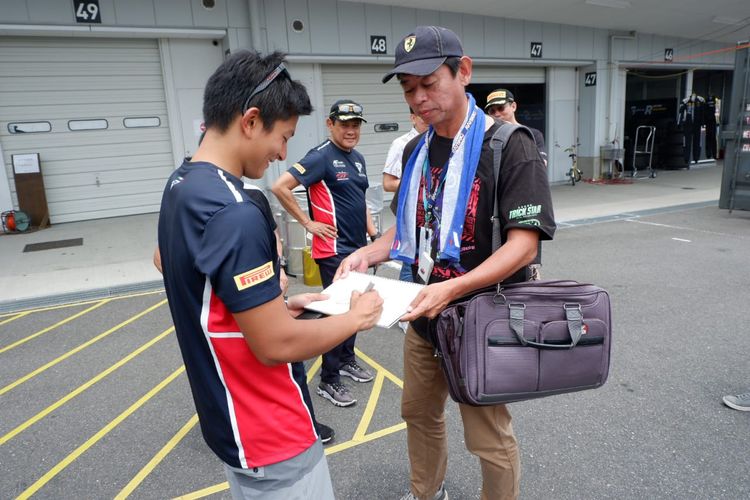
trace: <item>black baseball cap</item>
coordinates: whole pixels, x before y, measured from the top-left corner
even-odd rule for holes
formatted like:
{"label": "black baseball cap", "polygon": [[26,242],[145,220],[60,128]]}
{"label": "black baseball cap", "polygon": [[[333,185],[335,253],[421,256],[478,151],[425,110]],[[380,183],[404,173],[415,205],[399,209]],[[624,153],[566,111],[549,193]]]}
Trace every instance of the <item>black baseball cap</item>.
{"label": "black baseball cap", "polygon": [[508,90],[504,89],[496,89],[487,96],[487,103],[485,106],[485,110],[493,106],[503,105],[514,101],[514,97],[512,93]]}
{"label": "black baseball cap", "polygon": [[400,73],[421,76],[429,75],[438,69],[448,57],[460,57],[464,55],[461,42],[457,35],[449,29],[438,26],[419,26],[414,31],[403,38],[396,48],[394,67],[382,78],[382,82],[386,83],[395,75]]}
{"label": "black baseball cap", "polygon": [[342,99],[337,101],[330,107],[329,118],[334,118],[341,121],[346,121],[356,119],[366,123],[366,121],[363,117],[363,107],[359,104],[349,99]]}

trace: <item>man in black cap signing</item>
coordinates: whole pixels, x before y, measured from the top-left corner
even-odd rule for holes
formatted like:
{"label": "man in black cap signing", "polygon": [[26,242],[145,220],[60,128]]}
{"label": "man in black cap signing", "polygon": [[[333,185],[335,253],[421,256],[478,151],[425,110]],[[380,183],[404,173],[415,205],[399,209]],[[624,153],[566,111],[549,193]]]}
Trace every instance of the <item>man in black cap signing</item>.
{"label": "man in black cap signing", "polygon": [[[492,117],[514,124],[518,124],[515,114],[517,107],[517,103],[511,91],[501,88],[493,91],[487,97],[487,103],[484,110]],[[537,129],[531,127],[527,127],[531,131],[540,154],[546,166],[547,164],[547,154],[545,148],[545,143],[543,134]]]}
{"label": "man in black cap signing", "polygon": [[[495,188],[491,137],[500,125],[484,113],[465,89],[472,77],[472,60],[464,55],[460,40],[450,29],[433,26],[420,26],[404,38],[396,47],[394,68],[383,77],[384,83],[396,75],[409,107],[429,125],[428,131],[410,142],[404,150],[402,183],[394,202],[397,224],[372,244],[353,253],[341,263],[337,276],[344,276],[351,270],[363,271],[371,265],[393,258],[411,264],[415,280],[426,284],[402,319],[410,322],[404,342],[404,379],[401,413],[407,424],[407,442],[411,471],[409,491],[403,499],[446,500],[447,442],[444,411],[449,389],[431,335],[434,319],[451,301],[498,282],[511,282],[525,279],[526,266],[534,260],[539,239],[551,239],[555,229],[547,172],[531,136],[522,128],[512,134],[504,150],[500,167],[503,183]],[[519,494],[520,463],[516,439],[513,433],[510,414],[505,405],[476,407],[460,404],[466,448],[479,457],[482,471],[482,499],[512,499]],[[492,214],[496,194],[499,208],[503,245],[492,253]]]}
{"label": "man in black cap signing", "polygon": [[[332,104],[326,123],[331,137],[311,150],[276,181],[272,190],[286,210],[312,235],[312,255],[319,267],[324,288],[329,286],[339,265],[344,258],[367,243],[367,236],[374,240],[378,235],[366,205],[365,194],[369,184],[363,155],[354,149],[359,141],[362,122],[366,122],[361,105],[349,99],[341,99]],[[340,376],[344,375],[358,382],[370,382],[374,377],[371,372],[357,363],[354,352],[356,333],[342,343],[323,355],[321,380],[316,392],[336,406],[343,407],[357,403],[347,386],[341,383]],[[309,202],[309,213],[305,213],[299,206],[291,191],[301,184],[306,188]]]}

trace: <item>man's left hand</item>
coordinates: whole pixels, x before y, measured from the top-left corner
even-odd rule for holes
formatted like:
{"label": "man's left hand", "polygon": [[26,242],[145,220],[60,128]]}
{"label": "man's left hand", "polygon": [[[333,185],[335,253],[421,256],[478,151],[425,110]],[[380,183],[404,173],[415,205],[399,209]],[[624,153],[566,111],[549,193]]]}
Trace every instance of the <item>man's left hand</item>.
{"label": "man's left hand", "polygon": [[297,317],[304,311],[304,307],[315,301],[325,300],[329,298],[328,295],[320,293],[304,293],[289,297],[286,302],[288,311],[293,317]]}
{"label": "man's left hand", "polygon": [[412,321],[420,317],[434,318],[453,300],[457,297],[454,284],[450,280],[429,285],[422,289],[409,306],[409,311],[406,315],[402,316],[401,321]]}

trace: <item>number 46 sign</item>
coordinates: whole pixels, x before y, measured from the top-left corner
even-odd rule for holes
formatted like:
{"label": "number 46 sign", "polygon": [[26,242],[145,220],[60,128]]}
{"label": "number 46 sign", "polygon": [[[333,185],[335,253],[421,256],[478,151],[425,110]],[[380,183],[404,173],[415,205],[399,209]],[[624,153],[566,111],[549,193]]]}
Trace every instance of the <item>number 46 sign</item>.
{"label": "number 46 sign", "polygon": [[74,0],[74,10],[75,18],[77,23],[101,23],[101,19],[99,5],[99,0]]}

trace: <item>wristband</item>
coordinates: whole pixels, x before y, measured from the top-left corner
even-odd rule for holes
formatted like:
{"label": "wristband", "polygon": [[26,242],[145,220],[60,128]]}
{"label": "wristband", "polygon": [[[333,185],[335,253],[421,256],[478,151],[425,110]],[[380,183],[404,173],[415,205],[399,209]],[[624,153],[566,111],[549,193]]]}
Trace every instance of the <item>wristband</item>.
{"label": "wristband", "polygon": [[371,235],[369,237],[372,243],[373,242],[377,239],[383,235],[379,232],[375,233],[377,234]]}

